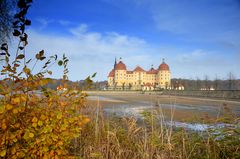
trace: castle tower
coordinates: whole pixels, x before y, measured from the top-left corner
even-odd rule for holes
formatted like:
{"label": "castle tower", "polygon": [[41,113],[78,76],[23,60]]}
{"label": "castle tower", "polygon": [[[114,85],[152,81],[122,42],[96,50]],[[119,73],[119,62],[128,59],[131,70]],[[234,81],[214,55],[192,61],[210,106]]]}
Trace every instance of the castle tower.
{"label": "castle tower", "polygon": [[116,86],[121,87],[125,85],[126,81],[126,71],[127,73],[126,65],[122,62],[121,58],[122,59],[121,57],[120,60],[116,65],[115,70],[114,82],[116,83],[114,83]]}
{"label": "castle tower", "polygon": [[167,89],[170,87],[171,83],[171,75],[170,70],[168,64],[165,63],[165,59],[163,57],[162,62],[159,66],[158,71],[159,71],[158,74],[158,85],[160,88]]}

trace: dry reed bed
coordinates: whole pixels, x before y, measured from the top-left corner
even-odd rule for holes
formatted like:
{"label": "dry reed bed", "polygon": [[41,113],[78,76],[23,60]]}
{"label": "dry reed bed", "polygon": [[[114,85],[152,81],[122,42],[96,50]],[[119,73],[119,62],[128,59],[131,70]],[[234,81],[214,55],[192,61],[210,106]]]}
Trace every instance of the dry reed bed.
{"label": "dry reed bed", "polygon": [[[144,120],[140,123],[134,117],[124,118],[105,115],[98,99],[97,105],[89,105],[82,113],[87,114],[91,118],[91,122],[83,128],[80,138],[74,140],[71,152],[80,158],[127,159],[162,159],[177,158],[181,159],[204,158],[212,158],[216,159],[223,158],[240,158],[240,129],[239,127],[223,129],[216,131],[219,133],[212,133],[213,129],[203,133],[195,132],[184,129],[175,129],[171,126],[166,126],[165,124],[164,111],[161,109],[158,111],[151,110],[148,112],[143,113]],[[224,121],[230,123],[239,124],[239,118],[237,118],[228,110],[224,115],[219,117],[217,121]],[[171,116],[170,121],[173,120],[175,113],[175,109],[171,109]]]}

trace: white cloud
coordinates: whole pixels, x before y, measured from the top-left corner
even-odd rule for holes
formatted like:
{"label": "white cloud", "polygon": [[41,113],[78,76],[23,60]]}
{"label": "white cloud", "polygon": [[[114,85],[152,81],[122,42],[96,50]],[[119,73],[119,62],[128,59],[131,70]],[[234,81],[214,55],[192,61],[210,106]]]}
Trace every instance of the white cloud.
{"label": "white cloud", "polygon": [[[34,54],[43,49],[44,49],[47,55],[59,54],[60,57],[64,52],[70,60],[69,65],[70,72],[68,77],[72,80],[80,80],[96,72],[97,72],[97,76],[95,80],[106,80],[109,72],[112,69],[115,57],[122,57],[129,70],[134,69],[138,65],[142,66],[144,69],[148,70],[153,64],[156,69],[161,62],[161,58],[165,58],[167,63],[169,64],[172,71],[173,77],[186,77],[184,78],[199,76],[200,73],[209,75],[213,73],[219,75],[226,74],[229,70],[233,70],[239,66],[239,64],[231,65],[231,63],[236,63],[223,58],[225,57],[217,56],[217,52],[201,49],[186,50],[179,47],[167,46],[163,47],[155,46],[149,44],[143,39],[113,32],[100,33],[100,32],[92,32],[86,24],[82,24],[77,27],[69,29],[69,35],[59,35],[41,33],[34,30],[29,30],[29,43],[26,54],[34,57]],[[60,78],[62,74],[62,70],[55,66],[53,68],[53,77]]]}
{"label": "white cloud", "polygon": [[[29,45],[27,51],[32,53],[36,53],[42,49],[49,55],[56,54],[60,55],[64,53],[69,57],[70,61],[69,65],[70,69],[70,79],[74,80],[78,80],[82,79],[95,72],[97,72],[97,80],[102,80],[106,79],[107,74],[112,67],[115,57],[122,57],[126,63],[132,65],[136,65],[136,63],[128,61],[127,59],[139,59],[135,62],[145,61],[149,56],[146,53],[148,49],[148,46],[144,40],[136,37],[132,37],[125,35],[119,34],[115,32],[103,33],[95,32],[91,32],[86,24],[82,24],[77,27],[69,29],[70,35],[66,36],[48,34],[44,34],[37,32],[33,30],[29,30]],[[54,77],[60,77],[61,73],[58,67],[54,67]]]}
{"label": "white cloud", "polygon": [[66,20],[59,20],[59,22],[58,20],[59,24],[64,25],[62,26],[67,26],[71,24],[71,22]]}
{"label": "white cloud", "polygon": [[126,35],[122,35],[115,32],[109,32],[102,34],[103,33],[93,32],[89,32],[88,29],[89,29],[87,24],[82,24],[77,27],[69,30],[75,37],[79,39],[87,42],[91,42],[91,44],[98,44],[96,43],[103,45],[111,45],[115,47],[119,47],[119,46],[123,47],[128,47],[144,45],[147,43],[142,39],[135,37],[130,37]]}
{"label": "white cloud", "polygon": [[53,20],[51,20],[43,18],[37,18],[36,21],[40,23],[39,29],[41,30],[42,29],[46,28],[49,24],[53,22]]}
{"label": "white cloud", "polygon": [[203,49],[197,49],[192,51],[191,52],[179,54],[178,56],[178,60],[181,62],[191,62],[191,63],[195,61],[196,63],[196,60],[200,60],[204,58],[206,57],[204,56],[208,56],[213,53],[209,52],[208,52],[201,50]]}
{"label": "white cloud", "polygon": [[78,37],[80,37],[85,33],[87,32],[88,26],[85,24],[80,24],[78,27],[70,29],[70,32],[74,35]]}

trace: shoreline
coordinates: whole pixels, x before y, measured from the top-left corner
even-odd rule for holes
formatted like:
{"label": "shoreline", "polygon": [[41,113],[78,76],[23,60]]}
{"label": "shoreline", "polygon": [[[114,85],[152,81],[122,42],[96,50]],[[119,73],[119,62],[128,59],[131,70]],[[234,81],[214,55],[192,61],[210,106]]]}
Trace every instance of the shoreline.
{"label": "shoreline", "polygon": [[[239,106],[240,108],[240,101],[231,100],[225,99],[221,99],[205,97],[196,97],[188,96],[170,95],[164,95],[147,93],[143,94],[139,92],[138,93],[134,92],[113,92],[95,91],[88,91],[86,92],[90,95],[88,96],[108,96],[112,98],[123,99],[120,97],[124,97],[127,96],[130,98],[137,98],[142,97],[143,100],[150,100],[147,98],[152,98],[152,100],[154,100],[158,99],[162,102],[166,104],[167,101],[167,105],[170,100],[177,100],[175,101],[179,104],[190,104],[195,105],[210,104],[214,106],[221,104],[225,104],[224,103],[230,106]],[[187,103],[184,102],[188,101],[187,102]]]}
{"label": "shoreline", "polygon": [[211,117],[212,118],[217,118],[225,112],[228,108],[233,111],[236,115],[240,116],[240,102],[223,100],[209,99],[201,98],[172,96],[166,95],[147,94],[125,93],[108,93],[96,92],[91,94],[90,92],[89,97],[96,97],[88,99],[88,104],[94,106],[98,104],[102,106],[101,107],[109,109],[113,109],[114,111],[118,111],[122,109],[133,108],[140,108],[145,106],[147,110],[156,109],[160,109],[166,117],[171,117],[173,110],[174,112],[173,118],[178,121],[189,120],[199,118]]}

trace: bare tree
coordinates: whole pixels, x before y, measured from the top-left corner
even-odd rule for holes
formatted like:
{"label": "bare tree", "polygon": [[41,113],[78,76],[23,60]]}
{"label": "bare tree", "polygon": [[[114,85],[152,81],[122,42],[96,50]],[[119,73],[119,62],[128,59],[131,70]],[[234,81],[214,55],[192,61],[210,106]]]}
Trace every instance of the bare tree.
{"label": "bare tree", "polygon": [[214,81],[214,89],[217,90],[219,89],[219,80],[217,74]]}
{"label": "bare tree", "polygon": [[204,78],[204,86],[206,90],[210,90],[209,79],[208,75],[205,75]]}
{"label": "bare tree", "polygon": [[235,86],[235,77],[232,72],[229,72],[228,77],[228,90],[233,90]]}
{"label": "bare tree", "polygon": [[201,86],[201,81],[198,76],[197,78],[196,76],[196,88],[194,89],[199,90],[200,90]]}

